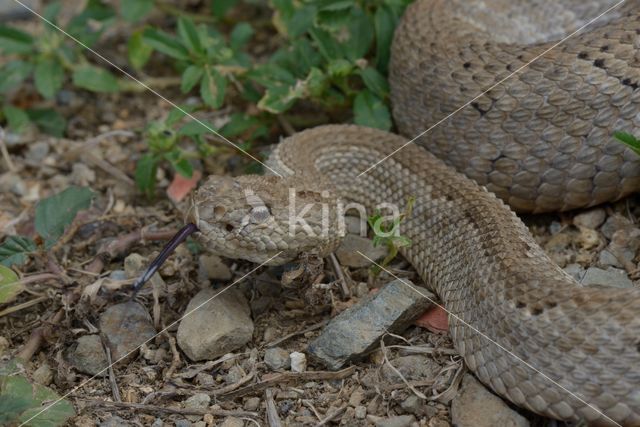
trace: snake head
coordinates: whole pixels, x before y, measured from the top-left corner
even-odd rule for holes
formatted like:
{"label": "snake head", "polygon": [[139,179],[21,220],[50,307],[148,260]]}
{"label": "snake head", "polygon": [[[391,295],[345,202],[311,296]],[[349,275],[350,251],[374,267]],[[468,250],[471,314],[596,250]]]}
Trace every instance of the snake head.
{"label": "snake head", "polygon": [[301,253],[314,252],[323,254],[333,249],[337,241],[335,200],[328,192],[318,189],[314,185],[293,177],[263,176],[250,175],[238,177],[210,176],[195,194],[186,215],[186,220],[196,225],[200,232],[195,236],[208,250],[226,257],[273,265],[279,265],[296,259]]}

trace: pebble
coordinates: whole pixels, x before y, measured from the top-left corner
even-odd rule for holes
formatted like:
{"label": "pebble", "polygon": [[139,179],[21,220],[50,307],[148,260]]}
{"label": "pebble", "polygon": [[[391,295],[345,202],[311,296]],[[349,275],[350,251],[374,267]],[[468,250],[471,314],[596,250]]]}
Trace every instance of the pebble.
{"label": "pebble", "polygon": [[196,383],[202,386],[211,386],[215,385],[215,381],[214,377],[210,374],[204,372],[200,372],[196,375],[195,379]]}
{"label": "pebble", "polygon": [[25,157],[26,162],[30,164],[35,165],[41,164],[50,152],[50,148],[49,144],[45,141],[39,141],[29,145],[28,151]]}
{"label": "pebble", "polygon": [[150,316],[143,306],[133,300],[125,303],[115,305],[108,308],[100,317],[99,323],[101,332],[103,333],[110,348],[112,361],[116,361],[126,355],[132,357],[136,352],[138,347],[155,336],[156,332]]}
{"label": "pebble", "polygon": [[626,217],[616,213],[612,214],[614,215],[610,215],[600,229],[603,235],[608,239],[612,239],[613,235],[616,231],[630,227],[633,227],[631,221]]}
{"label": "pebble", "polygon": [[78,371],[92,375],[106,376],[108,372],[104,369],[109,365],[102,344],[100,337],[97,335],[85,335],[80,337],[76,341],[75,349],[73,346],[68,350],[66,358]]}
{"label": "pebble", "polygon": [[[420,355],[409,355],[395,358],[390,361],[394,368],[401,373],[405,380],[414,381],[430,379],[434,379],[441,368],[439,364],[434,359]],[[384,378],[391,382],[401,382],[402,378],[387,364],[384,364],[381,371]]]}
{"label": "pebble", "polygon": [[278,347],[273,347],[275,348],[270,348],[265,351],[264,360],[266,365],[273,370],[279,370],[288,369],[291,365],[290,357],[288,351]]}
{"label": "pebble", "polygon": [[451,416],[452,424],[458,427],[491,427],[498,426],[521,427],[529,426],[529,422],[523,417],[512,409],[501,399],[487,390],[483,385],[470,374],[465,374],[463,378],[461,388],[453,400],[451,406]]}
{"label": "pebble", "polygon": [[367,412],[366,407],[362,405],[359,405],[355,407],[355,418],[359,419],[363,419],[366,418]]}
{"label": "pebble", "polygon": [[600,245],[601,241],[599,233],[595,230],[583,227],[579,227],[579,233],[576,239],[577,242],[580,247],[586,250],[592,249]]}
{"label": "pebble", "polygon": [[403,415],[399,416],[396,416],[385,418],[380,419],[374,422],[376,427],[411,427],[415,421],[415,417],[412,415]]}
{"label": "pebble", "polygon": [[113,270],[109,275],[109,279],[116,281],[120,281],[128,279],[128,277],[125,271],[123,270]]}
{"label": "pebble", "polygon": [[0,175],[0,193],[7,193],[11,192],[18,196],[24,196],[27,192],[27,187],[25,182],[20,176],[15,173],[8,172]]}
{"label": "pebble", "polygon": [[241,347],[251,340],[254,328],[247,301],[243,295],[235,289],[228,289],[224,290],[207,288],[195,295],[189,303],[185,313],[191,313],[181,321],[177,334],[177,340],[180,347],[191,360],[211,360]]}
{"label": "pebble", "polygon": [[[188,409],[206,409],[211,402],[211,398],[208,394],[204,393],[197,393],[184,401],[184,407]],[[198,415],[188,415],[187,418],[192,421],[197,421],[202,419],[202,416]]]}
{"label": "pebble", "polygon": [[428,298],[435,298],[426,289],[418,287],[409,281],[394,280],[381,288],[378,292],[360,300],[357,304],[344,311],[330,321],[315,340],[311,342],[308,348],[309,354],[332,370],[340,369],[348,362],[362,356],[378,345],[381,337],[389,332],[394,333],[400,333],[410,325],[431,305]]}
{"label": "pebble", "polygon": [[585,274],[585,270],[581,265],[577,264],[573,263],[575,264],[570,264],[565,267],[564,266],[564,271],[574,278],[576,281],[580,283]]}
{"label": "pebble", "polygon": [[73,163],[72,170],[70,178],[72,183],[81,186],[87,186],[95,181],[96,176],[95,172],[83,163]]}
{"label": "pebble", "polygon": [[593,230],[597,229],[601,225],[603,224],[606,218],[606,214],[604,208],[594,208],[577,214],[573,219],[573,224],[579,227],[584,227]]}
{"label": "pebble", "polygon": [[625,271],[616,268],[610,267],[606,270],[595,267],[589,267],[581,281],[582,284],[586,286],[595,285],[609,286],[623,288],[633,288],[633,282],[628,277]]}
{"label": "pebble", "polygon": [[220,425],[220,427],[243,427],[245,422],[241,419],[235,417],[229,416],[224,419],[224,420]]}
{"label": "pebble", "polygon": [[291,371],[299,373],[306,371],[307,364],[306,355],[303,353],[297,352],[293,352],[289,355],[291,363]]}
{"label": "pebble", "polygon": [[0,337],[0,356],[4,355],[4,354],[9,347],[9,342],[5,337],[1,336]]}
{"label": "pebble", "polygon": [[47,386],[52,382],[53,378],[53,373],[49,365],[45,362],[34,371],[33,375],[33,379],[36,383]]}
{"label": "pebble", "polygon": [[[126,257],[124,261],[124,268],[128,278],[137,278],[145,270],[147,265],[147,261],[144,257],[137,253],[132,253]],[[150,281],[155,288],[162,289],[166,289],[166,285],[164,281],[158,272],[157,272],[152,275]]]}
{"label": "pebble", "polygon": [[204,254],[199,256],[199,276],[204,279],[220,281],[229,281],[232,277],[232,273],[228,266],[225,264],[219,256],[211,254]]}
{"label": "pebble", "polygon": [[400,403],[401,408],[407,412],[416,415],[420,416],[425,414],[425,408],[428,408],[427,403],[415,395],[412,394]]}
{"label": "pebble", "polygon": [[118,427],[128,426],[132,425],[120,417],[115,415],[112,415],[111,417],[97,425],[100,427]]}
{"label": "pebble", "polygon": [[358,298],[362,298],[369,294],[369,288],[366,282],[359,282],[356,287],[356,295]]}
{"label": "pebble", "polygon": [[376,261],[387,255],[388,249],[384,246],[380,246],[374,247],[371,239],[366,238],[350,234],[347,234],[335,253],[337,257],[342,265],[357,268],[366,267],[371,265],[371,261],[359,254],[358,251],[360,252],[370,259]]}
{"label": "pebble", "polygon": [[175,427],[192,427],[192,422],[186,419],[178,419],[176,420],[175,421]]}
{"label": "pebble", "polygon": [[255,411],[259,408],[260,404],[260,398],[256,397],[249,397],[244,403],[243,408],[248,411]]}

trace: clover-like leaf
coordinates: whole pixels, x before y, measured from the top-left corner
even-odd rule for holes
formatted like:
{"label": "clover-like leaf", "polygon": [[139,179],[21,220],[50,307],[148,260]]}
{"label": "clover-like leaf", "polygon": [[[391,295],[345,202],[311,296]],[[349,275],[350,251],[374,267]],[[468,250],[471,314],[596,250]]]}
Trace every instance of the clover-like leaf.
{"label": "clover-like leaf", "polygon": [[39,235],[44,239],[46,248],[52,247],[62,235],[65,229],[73,220],[79,211],[89,207],[94,194],[90,189],[83,187],[72,186],[57,194],[42,200],[36,205],[35,218],[35,228]]}

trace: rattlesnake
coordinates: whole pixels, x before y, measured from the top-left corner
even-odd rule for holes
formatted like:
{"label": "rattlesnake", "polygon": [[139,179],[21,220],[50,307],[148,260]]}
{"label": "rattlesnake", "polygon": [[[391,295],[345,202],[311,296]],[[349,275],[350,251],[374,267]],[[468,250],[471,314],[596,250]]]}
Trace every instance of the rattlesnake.
{"label": "rattlesnake", "polygon": [[[543,415],[564,420],[584,419],[597,424],[640,426],[640,289],[582,287],[548,258],[519,219],[501,200],[520,212],[568,210],[619,198],[640,188],[640,162],[633,152],[611,138],[614,130],[636,131],[640,128],[639,1],[629,1],[582,32],[571,37],[415,141],[429,152],[397,135],[358,126],[324,126],[298,133],[280,143],[270,157],[270,165],[284,176],[211,177],[197,192],[187,218],[198,226],[200,239],[211,249],[223,255],[260,262],[283,263],[310,249],[324,253],[335,247],[340,237],[332,218],[327,234],[322,234],[322,203],[332,217],[336,210],[336,196],[372,207],[384,201],[404,207],[410,197],[416,199],[412,214],[401,223],[401,232],[413,242],[401,251],[450,313],[450,335],[467,365],[484,384],[513,403]],[[613,3],[593,2],[422,0],[409,7],[394,37],[390,76],[394,117],[401,134],[413,137],[511,73]],[[316,233],[289,233],[290,187],[300,203],[317,203],[305,218]],[[392,155],[362,176],[357,174],[389,155]]]}

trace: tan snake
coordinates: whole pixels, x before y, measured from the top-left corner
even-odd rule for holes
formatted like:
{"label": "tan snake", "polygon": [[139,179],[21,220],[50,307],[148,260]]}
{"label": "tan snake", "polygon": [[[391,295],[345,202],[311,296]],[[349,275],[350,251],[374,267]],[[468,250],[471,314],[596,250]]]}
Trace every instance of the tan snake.
{"label": "tan snake", "polygon": [[[398,135],[354,126],[325,126],[301,132],[281,142],[271,156],[269,164],[285,176],[212,177],[199,190],[187,218],[198,226],[200,237],[212,251],[261,263],[278,254],[271,263],[283,263],[308,250],[331,251],[340,237],[332,218],[328,234],[322,235],[322,203],[328,206],[331,219],[336,212],[336,196],[372,207],[386,201],[403,207],[410,196],[416,199],[412,215],[401,224],[401,232],[413,241],[402,252],[450,313],[450,335],[469,368],[493,391],[520,406],[550,417],[567,420],[582,419],[604,425],[640,426],[640,290],[581,286],[548,258],[519,219],[492,191],[518,211],[565,210],[619,198],[640,188],[640,163],[635,155],[611,138],[614,130],[636,131],[640,128],[639,1],[631,1],[585,31],[570,38],[439,125],[417,142],[435,155],[411,143],[359,178],[357,174],[402,146],[406,140]],[[411,5],[395,35],[391,72],[392,98],[396,123],[403,135],[415,136],[552,45],[555,41],[605,9],[607,5],[585,2],[424,0]],[[289,189],[293,188],[299,204],[316,202],[305,218],[313,231],[290,234]],[[482,187],[455,171],[438,157],[487,188]]]}

